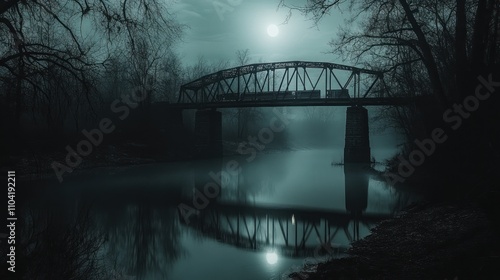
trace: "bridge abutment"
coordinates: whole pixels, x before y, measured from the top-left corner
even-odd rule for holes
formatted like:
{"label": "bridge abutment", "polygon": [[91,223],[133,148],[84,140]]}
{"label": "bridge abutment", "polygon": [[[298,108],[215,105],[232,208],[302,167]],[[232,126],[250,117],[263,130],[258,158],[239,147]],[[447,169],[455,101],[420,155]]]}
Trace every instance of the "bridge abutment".
{"label": "bridge abutment", "polygon": [[222,156],[223,152],[222,147],[222,115],[219,111],[211,109],[201,109],[196,111],[195,118],[195,138],[196,152],[198,157],[209,158]]}
{"label": "bridge abutment", "polygon": [[346,119],[346,132],[345,137],[344,160],[345,163],[355,163],[370,162],[369,128],[368,125],[368,112],[366,108],[359,106],[352,106],[347,108]]}

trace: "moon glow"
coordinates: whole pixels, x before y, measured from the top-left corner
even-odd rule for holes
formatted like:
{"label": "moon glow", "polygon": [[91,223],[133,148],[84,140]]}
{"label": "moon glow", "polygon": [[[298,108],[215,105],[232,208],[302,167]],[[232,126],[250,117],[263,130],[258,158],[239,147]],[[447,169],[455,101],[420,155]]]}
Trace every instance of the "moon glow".
{"label": "moon glow", "polygon": [[274,24],[272,24],[267,27],[267,32],[270,37],[274,37],[278,36],[279,32],[279,28]]}

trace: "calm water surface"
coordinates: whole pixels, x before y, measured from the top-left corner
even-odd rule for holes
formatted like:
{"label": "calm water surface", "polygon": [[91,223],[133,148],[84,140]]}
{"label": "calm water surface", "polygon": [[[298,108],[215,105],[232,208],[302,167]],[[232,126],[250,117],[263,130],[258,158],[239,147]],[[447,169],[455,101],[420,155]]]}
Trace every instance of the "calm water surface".
{"label": "calm water surface", "polygon": [[[92,223],[86,224],[88,231],[102,234],[104,241],[99,250],[100,261],[119,279],[249,279],[284,279],[284,275],[299,268],[302,264],[340,255],[350,242],[367,235],[371,227],[384,217],[388,217],[410,200],[407,195],[393,191],[383,182],[376,180],[364,169],[331,165],[342,158],[342,151],[326,149],[276,152],[259,155],[249,162],[248,157],[233,156],[221,159],[150,165],[113,169],[103,175],[71,178],[47,191],[28,207],[37,209],[50,207],[57,211],[59,224],[71,224],[87,209]],[[218,177],[212,175],[229,170],[225,167],[236,162],[241,170],[221,177],[219,189],[214,187]],[[378,160],[391,157],[393,150],[372,150]],[[194,193],[198,199],[193,202]]]}

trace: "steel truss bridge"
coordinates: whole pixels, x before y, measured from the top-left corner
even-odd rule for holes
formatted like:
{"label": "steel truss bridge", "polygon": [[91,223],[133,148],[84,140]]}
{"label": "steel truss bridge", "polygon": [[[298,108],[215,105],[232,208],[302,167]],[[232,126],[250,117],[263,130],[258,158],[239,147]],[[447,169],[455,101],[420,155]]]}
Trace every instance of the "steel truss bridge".
{"label": "steel truss bridge", "polygon": [[222,70],[202,77],[181,86],[177,104],[173,104],[174,107],[187,108],[263,107],[280,106],[341,106],[364,105],[402,105],[411,102],[414,98],[390,96],[383,78],[383,72],[364,69],[334,63],[320,62],[292,61],[288,62],[258,63]]}
{"label": "steel truss bridge", "polygon": [[340,235],[344,234],[344,239],[350,243],[359,239],[359,228],[360,224],[370,228],[380,221],[391,217],[391,214],[353,214],[341,211],[328,211],[321,209],[293,208],[287,208],[241,205],[236,203],[218,202],[213,202],[210,206],[200,211],[198,216],[193,216],[187,225],[203,235],[233,246],[244,249],[256,251],[274,251],[281,256],[296,257],[317,257],[323,255],[341,254],[349,247],[338,242]]}

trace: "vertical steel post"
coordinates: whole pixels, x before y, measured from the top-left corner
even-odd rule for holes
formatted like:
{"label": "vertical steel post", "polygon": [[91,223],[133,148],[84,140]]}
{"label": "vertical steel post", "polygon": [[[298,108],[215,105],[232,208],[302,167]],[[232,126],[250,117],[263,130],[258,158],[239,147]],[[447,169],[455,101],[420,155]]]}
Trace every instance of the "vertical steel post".
{"label": "vertical steel post", "polygon": [[273,216],[272,229],[272,245],[274,248],[275,242],[275,219]]}
{"label": "vertical steel post", "polygon": [[275,69],[272,70],[273,74],[273,83],[272,88],[273,86],[273,92],[275,92]]}
{"label": "vertical steel post", "polygon": [[298,71],[298,67],[296,65],[295,70],[295,77],[296,81],[295,86],[295,90],[298,91],[298,75],[299,75]]}
{"label": "vertical steel post", "polygon": [[269,244],[269,218],[267,214],[266,216],[266,233],[267,231],[266,236],[266,244]]}

